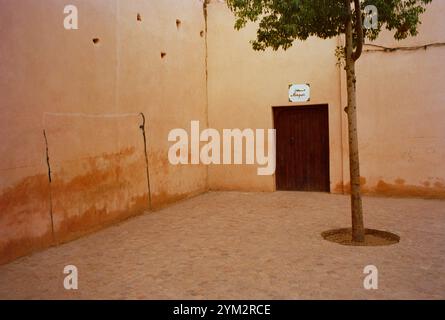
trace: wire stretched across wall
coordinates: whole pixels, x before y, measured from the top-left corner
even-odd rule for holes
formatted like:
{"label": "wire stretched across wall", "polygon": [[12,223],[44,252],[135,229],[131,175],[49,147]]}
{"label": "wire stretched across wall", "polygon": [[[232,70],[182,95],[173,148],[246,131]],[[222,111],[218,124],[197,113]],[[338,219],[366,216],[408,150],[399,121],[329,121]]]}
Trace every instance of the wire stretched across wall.
{"label": "wire stretched across wall", "polygon": [[364,52],[388,52],[403,51],[407,51],[426,50],[429,48],[436,47],[440,47],[445,46],[445,42],[437,42],[435,43],[431,43],[423,45],[414,46],[398,47],[387,47],[379,45],[373,44],[365,44],[365,47],[371,47],[374,49],[365,49]]}

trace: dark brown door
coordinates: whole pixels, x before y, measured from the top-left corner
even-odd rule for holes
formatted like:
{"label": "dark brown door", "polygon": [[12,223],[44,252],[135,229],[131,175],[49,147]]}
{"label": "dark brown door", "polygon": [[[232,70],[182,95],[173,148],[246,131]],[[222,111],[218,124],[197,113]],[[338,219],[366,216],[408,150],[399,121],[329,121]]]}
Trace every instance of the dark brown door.
{"label": "dark brown door", "polygon": [[312,106],[284,107],[277,107],[273,109],[274,115],[275,127],[277,131],[277,162],[276,181],[278,190],[299,191],[311,191],[330,192],[329,122],[328,105],[314,105]]}

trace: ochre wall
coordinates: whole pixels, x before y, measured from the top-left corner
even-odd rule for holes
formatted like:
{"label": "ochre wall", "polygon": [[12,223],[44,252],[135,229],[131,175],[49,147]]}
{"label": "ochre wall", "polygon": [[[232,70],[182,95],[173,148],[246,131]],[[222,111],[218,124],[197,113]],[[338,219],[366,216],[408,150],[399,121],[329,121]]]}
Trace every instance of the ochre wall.
{"label": "ochre wall", "polygon": [[[411,196],[445,198],[445,111],[444,107],[445,47],[434,47],[426,50],[385,53],[364,53],[357,66],[359,139],[364,192],[370,194],[397,196]],[[258,52],[253,51],[249,42],[256,38],[256,27],[251,24],[240,31],[233,30],[234,17],[222,2],[212,1],[209,7],[209,126],[219,128],[273,128],[272,106],[301,105],[288,103],[287,91],[289,83],[310,83],[312,92],[310,104],[328,103],[330,113],[331,191],[335,193],[347,193],[349,189],[349,159],[348,155],[347,118],[343,110],[347,102],[344,71],[336,66],[335,48],[342,43],[342,39],[325,40],[311,39],[305,42],[296,41],[293,47],[286,52],[269,50]],[[209,168],[210,189],[217,190],[271,191],[275,189],[274,177],[258,177],[254,166],[220,166]],[[435,1],[423,17],[419,36],[397,43],[388,32],[383,32],[376,44],[390,47],[420,45],[437,42],[445,42],[445,24],[442,17],[445,12],[445,2]]]}
{"label": "ochre wall", "polygon": [[[288,51],[280,50],[276,52],[269,49],[264,52],[255,52],[248,41],[255,39],[256,33],[255,25],[251,24],[239,31],[234,30],[234,17],[225,4],[214,1],[209,6],[208,24],[209,90],[209,125],[220,130],[235,128],[268,129],[273,128],[273,120],[272,107],[296,105],[288,102],[288,84],[310,83],[311,87],[311,100],[309,104],[329,104],[331,164],[331,178],[333,182],[342,180],[342,158],[340,88],[340,74],[336,64],[335,50],[338,40],[334,39],[325,41],[313,38],[305,42],[298,42]],[[211,189],[218,190],[271,191],[275,190],[275,176],[257,176],[257,166],[245,165],[233,165],[231,166],[212,166],[209,170],[209,184]]]}
{"label": "ochre wall", "polygon": [[[359,108],[359,136],[361,155],[361,167],[365,192],[382,195],[431,197],[436,198],[445,198],[445,48],[445,22],[443,18],[445,11],[445,1],[433,1],[421,19],[423,21],[417,37],[398,42],[393,39],[392,33],[384,32],[375,43],[386,47],[408,47],[421,46],[433,43],[442,43],[441,47],[431,47],[425,50],[365,53],[358,62],[358,80],[357,84]],[[345,172],[348,173],[348,163],[345,163]],[[345,176],[345,182],[350,180]]]}
{"label": "ochre wall", "polygon": [[[126,0],[73,0],[68,3],[78,6],[79,14],[79,30],[66,31],[63,26],[65,0],[0,0],[0,128],[1,132],[0,153],[0,264],[35,250],[66,241],[150,209],[156,209],[169,203],[207,190],[207,169],[203,166],[171,166],[168,162],[168,132],[174,128],[189,128],[191,120],[200,120],[204,127],[207,122],[205,38],[201,33],[205,28],[202,3],[198,1],[152,0],[148,1]],[[144,143],[143,116],[146,120],[147,162]],[[148,191],[147,163],[149,170],[151,198]],[[99,38],[99,43],[93,44],[93,38]],[[143,21],[136,21],[138,12]],[[161,52],[168,54],[161,60]],[[176,23],[177,18],[181,21],[179,28]]]}
{"label": "ochre wall", "polygon": [[[254,52],[248,41],[255,38],[255,27],[251,25],[239,32],[233,29],[234,17],[223,3],[212,1],[208,9],[207,53],[203,5],[201,1],[155,0],[72,0],[79,10],[80,30],[68,31],[63,28],[65,0],[0,0],[0,155],[0,264],[38,249],[64,242],[129,217],[208,190],[275,191],[275,177],[259,177],[256,166],[171,166],[166,155],[171,144],[167,140],[168,132],[175,128],[189,128],[191,120],[200,120],[201,130],[208,125],[219,130],[236,128],[273,129],[272,107],[294,105],[288,102],[288,84],[293,83],[311,83],[312,93],[311,104],[329,104],[330,119],[331,192],[348,192],[347,124],[344,112],[346,90],[343,72],[336,64],[334,50],[342,39],[322,40],[312,38],[305,42],[298,42],[288,51]],[[358,64],[359,135],[364,191],[371,194],[445,198],[444,85],[445,70],[443,46],[425,50],[384,53],[365,53]],[[397,43],[385,33],[377,43],[389,47],[445,42],[445,26],[441,17],[445,9],[445,3],[436,1],[424,17],[419,37]],[[139,12],[142,22],[136,19]]]}

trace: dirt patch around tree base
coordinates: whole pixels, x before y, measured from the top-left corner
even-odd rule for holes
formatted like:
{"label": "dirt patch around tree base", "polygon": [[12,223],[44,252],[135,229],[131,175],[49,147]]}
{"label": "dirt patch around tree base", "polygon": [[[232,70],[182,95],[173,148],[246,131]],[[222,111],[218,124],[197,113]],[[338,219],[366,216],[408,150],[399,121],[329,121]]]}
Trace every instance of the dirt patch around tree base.
{"label": "dirt patch around tree base", "polygon": [[322,236],[325,240],[339,244],[347,246],[387,246],[396,244],[400,242],[400,237],[397,235],[389,232],[370,229],[365,230],[365,242],[356,242],[352,241],[352,228],[345,228],[341,229],[330,230],[322,233]]}

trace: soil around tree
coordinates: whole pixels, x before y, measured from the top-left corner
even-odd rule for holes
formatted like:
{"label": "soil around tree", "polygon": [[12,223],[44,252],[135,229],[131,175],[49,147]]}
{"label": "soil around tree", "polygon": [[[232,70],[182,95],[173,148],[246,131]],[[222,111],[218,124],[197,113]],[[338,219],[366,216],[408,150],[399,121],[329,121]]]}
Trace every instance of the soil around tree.
{"label": "soil around tree", "polygon": [[387,246],[396,244],[400,242],[400,237],[397,235],[389,232],[371,229],[365,229],[365,242],[356,242],[352,241],[352,228],[344,228],[342,229],[336,229],[327,231],[322,233],[322,237],[326,240],[332,242],[342,245],[349,246]]}

